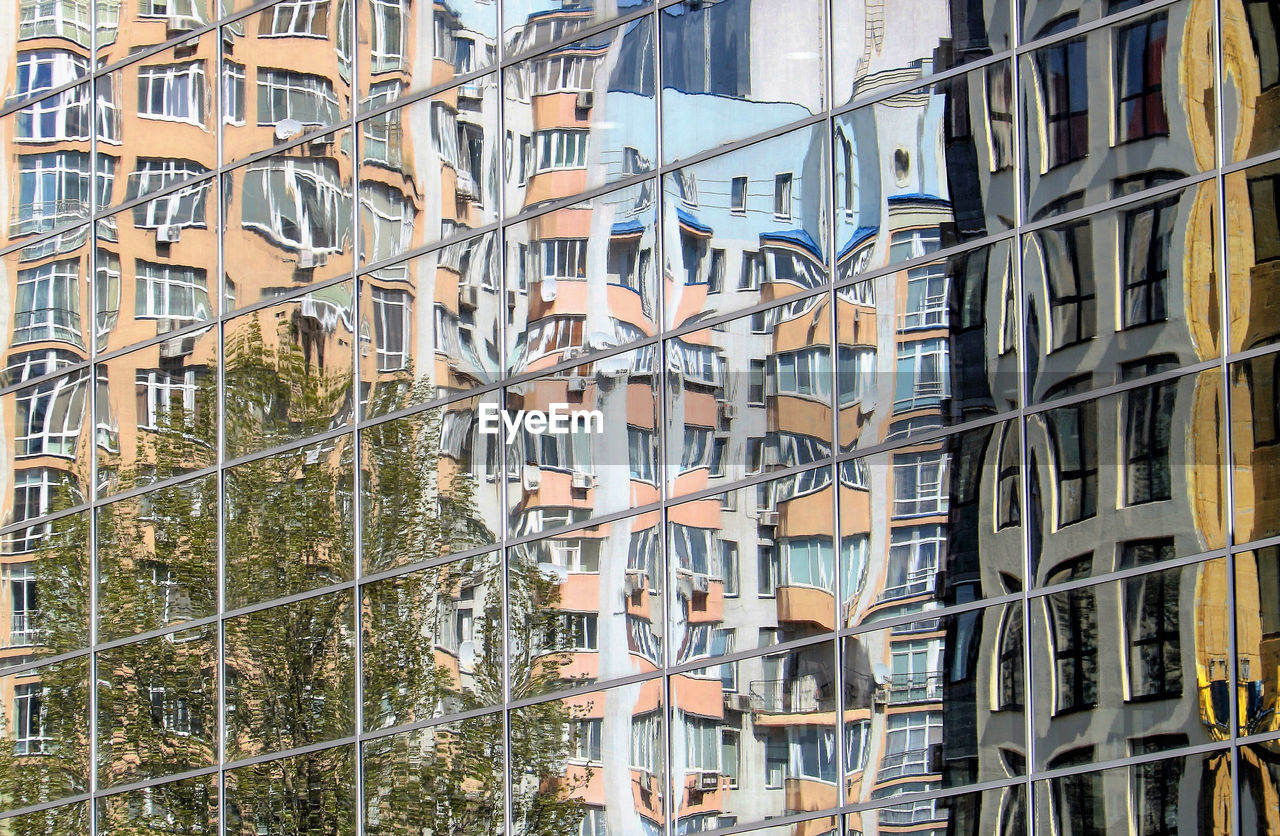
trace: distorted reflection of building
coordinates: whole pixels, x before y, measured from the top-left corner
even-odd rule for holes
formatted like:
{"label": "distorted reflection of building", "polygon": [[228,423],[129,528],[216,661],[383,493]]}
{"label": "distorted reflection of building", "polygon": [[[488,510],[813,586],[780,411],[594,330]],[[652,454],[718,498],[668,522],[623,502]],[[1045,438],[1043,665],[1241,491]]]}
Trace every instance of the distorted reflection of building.
{"label": "distorted reflection of building", "polygon": [[[1244,829],[1278,833],[1276,488],[1278,188],[1276,4],[1243,0],[696,2],[286,0],[261,8],[204,0],[0,0],[8,36],[0,135],[10,173],[3,216],[3,470],[0,474],[0,667],[0,813],[89,798],[0,820],[0,832],[48,835],[134,827],[185,833],[356,833],[407,833],[678,834],[759,826],[758,834],[1226,832],[1237,807]],[[482,417],[557,409],[597,410],[603,430],[555,434]]]}
{"label": "distorted reflection of building", "polygon": [[[1229,350],[1234,352],[1274,345],[1280,326],[1274,301],[1280,255],[1277,246],[1278,167],[1273,162],[1250,167],[1227,176],[1224,181],[1227,206],[1236,207],[1227,237]],[[1237,542],[1273,537],[1278,533],[1274,501],[1280,464],[1276,457],[1277,362],[1273,353],[1236,363],[1230,367],[1234,526]],[[1223,21],[1225,95],[1238,106],[1238,116],[1226,124],[1224,151],[1233,162],[1272,151],[1280,144],[1275,121],[1280,61],[1272,48],[1280,19],[1276,10],[1262,3],[1225,3]],[[1277,731],[1277,699],[1280,695],[1280,668],[1277,664],[1277,562],[1274,546],[1235,555],[1236,640],[1237,644],[1235,703],[1239,734],[1262,734]],[[1280,817],[1275,813],[1280,795],[1280,760],[1274,740],[1240,748],[1241,823],[1261,833],[1280,833]]]}

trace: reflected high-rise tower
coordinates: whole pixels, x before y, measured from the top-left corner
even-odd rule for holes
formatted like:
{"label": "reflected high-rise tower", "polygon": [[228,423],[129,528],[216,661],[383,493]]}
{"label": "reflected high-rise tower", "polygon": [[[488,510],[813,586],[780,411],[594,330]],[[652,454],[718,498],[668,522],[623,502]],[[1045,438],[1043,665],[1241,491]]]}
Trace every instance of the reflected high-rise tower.
{"label": "reflected high-rise tower", "polygon": [[[1279,9],[1263,0],[681,0],[674,2],[323,0],[0,0],[2,67],[0,542],[0,833],[30,836],[110,833],[591,836],[606,834],[1280,833],[1280,556],[1276,544],[1277,338]],[[601,423],[555,434],[514,418],[559,409],[596,412]]]}

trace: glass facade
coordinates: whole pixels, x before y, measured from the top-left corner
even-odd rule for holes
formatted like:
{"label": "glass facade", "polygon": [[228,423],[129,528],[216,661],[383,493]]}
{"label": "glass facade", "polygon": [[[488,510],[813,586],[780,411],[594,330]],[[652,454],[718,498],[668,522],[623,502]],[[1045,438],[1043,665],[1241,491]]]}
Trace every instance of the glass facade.
{"label": "glass facade", "polygon": [[[0,0],[0,285],[0,836],[485,836],[979,834],[1277,834],[1280,824],[1280,6],[1275,0],[440,0]],[[548,428],[559,409],[588,419]]]}

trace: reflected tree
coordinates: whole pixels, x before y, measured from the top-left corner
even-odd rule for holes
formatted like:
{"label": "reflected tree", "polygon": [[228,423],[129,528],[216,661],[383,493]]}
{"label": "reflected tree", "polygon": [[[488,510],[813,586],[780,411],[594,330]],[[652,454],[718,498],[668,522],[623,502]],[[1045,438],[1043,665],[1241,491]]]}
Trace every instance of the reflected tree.
{"label": "reflected tree", "polygon": [[[396,578],[390,606],[405,618],[384,620],[367,638],[366,692],[387,695],[367,712],[388,726],[410,716],[432,716],[502,705],[508,664],[512,698],[554,691],[568,646],[558,618],[559,587],[528,552],[513,553],[507,569],[496,559],[463,559]],[[226,749],[229,761],[346,737],[354,731],[354,613],[350,593],[330,593],[243,614],[225,622]],[[348,579],[353,571],[354,452],[344,437],[233,467],[226,477],[227,606],[242,606]],[[209,475],[106,505],[98,515],[103,640],[126,637],[214,614],[217,606],[217,480]],[[218,725],[212,636],[196,628],[102,653],[99,772],[104,786],[172,773],[215,761]],[[364,431],[359,485],[365,497],[362,532],[367,572],[447,558],[453,552],[492,542],[468,464],[441,452],[441,415],[427,410]],[[365,782],[382,813],[370,834],[497,833],[504,829],[506,749],[501,710],[437,729],[427,753],[406,734],[369,744]],[[328,371],[295,323],[282,323],[270,346],[255,319],[227,348],[225,432],[229,451],[264,448],[339,426],[352,409],[349,374]],[[355,832],[349,750],[332,748],[229,772],[226,810],[228,833],[344,836]],[[31,676],[39,695],[32,724],[42,739],[33,750],[10,741],[0,747],[0,797],[6,810],[85,792],[88,786],[88,660],[79,659],[44,667]],[[514,768],[533,779],[517,781],[513,810],[520,832],[549,836],[575,832],[582,818],[582,779],[565,779],[563,763],[575,744],[571,709],[555,700],[522,710],[509,755]],[[88,514],[62,517],[34,557],[43,602],[39,644],[50,653],[84,647],[88,632]],[[117,490],[137,489],[203,466],[219,437],[213,374],[200,376],[196,410],[170,409],[140,436],[137,456],[114,463],[108,474]],[[203,783],[166,784],[130,808],[122,795],[99,822],[111,834],[210,833],[216,821]],[[456,651],[433,642],[464,589],[472,590],[478,606],[466,687],[461,687]],[[11,820],[13,836],[51,836],[48,816]],[[507,660],[502,639],[504,588],[510,600],[511,655]],[[375,387],[374,397],[425,399],[423,393]],[[363,606],[368,620],[376,603],[371,592]]]}
{"label": "reflected tree", "polygon": [[[51,801],[89,791],[88,687],[89,665],[86,657],[77,657],[9,678],[5,684],[5,726],[12,738],[0,744],[0,801],[7,810]],[[48,833],[46,817],[24,816],[13,821],[8,832],[13,836],[41,836]]]}
{"label": "reflected tree", "polygon": [[[0,679],[0,719],[9,739],[0,742],[0,802],[6,810],[52,801],[89,790],[89,745],[88,726],[89,666],[87,657],[77,657]],[[89,638],[89,516],[84,512],[71,514],[6,536],[4,561],[11,572],[16,564],[24,564],[34,579],[35,592],[28,591],[28,605],[20,641],[33,647],[27,657],[9,657],[9,665],[86,648]],[[34,836],[59,832],[48,829],[79,815],[32,815],[12,819],[8,831],[15,836]],[[74,474],[63,471],[50,489],[50,513],[65,511],[82,500]]]}
{"label": "reflected tree", "polygon": [[265,337],[261,313],[228,335],[225,348],[224,401],[224,445],[230,458],[327,431],[348,422],[353,412],[350,362],[328,363],[326,346],[330,342],[342,343],[313,318],[297,312],[290,318],[279,320],[269,342]]}
{"label": "reflected tree", "polygon": [[[226,697],[225,748],[228,761],[335,740],[354,733],[354,614],[350,592],[336,592],[251,612],[225,622],[223,673]],[[224,479],[225,508],[226,603],[231,609],[348,580],[353,573],[352,454],[348,435],[229,468]],[[229,338],[226,346],[224,444],[229,457],[311,436],[348,422],[352,410],[349,365],[326,366],[325,349],[336,341],[318,330],[314,319],[297,315],[279,322],[272,340],[265,340],[258,316]],[[346,749],[330,749],[234,770],[227,778],[227,833],[339,836],[355,833],[350,758]]]}
{"label": "reflected tree", "polygon": [[[216,479],[206,478],[106,505],[98,511],[100,638],[106,641],[216,612]],[[196,643],[160,640],[107,651],[101,659],[110,667],[99,688],[100,778],[103,785],[210,764],[215,756],[213,654]],[[0,797],[9,809],[87,791],[89,763],[89,664],[81,657],[12,677],[4,693],[5,726],[13,740],[0,745]],[[40,606],[30,617],[31,642],[45,655],[59,654],[86,647],[90,620],[89,567],[90,517],[82,512],[55,521],[29,556]],[[216,446],[216,416],[208,408],[187,412],[172,408],[159,414],[156,427],[139,433],[137,454],[124,464],[110,444],[100,448],[104,463],[99,482],[117,491],[140,488],[208,463]],[[155,791],[149,810],[163,812],[170,833],[204,833],[209,822],[209,809],[188,798],[161,803],[162,795],[181,795],[177,788]],[[68,818],[80,820],[76,807],[72,811],[20,817],[9,821],[7,832],[20,836],[83,832],[84,828],[64,829]],[[147,815],[111,829],[113,833],[148,833]],[[57,491],[51,511],[79,502],[79,491]],[[205,380],[196,403],[212,403],[212,380]],[[166,684],[185,683],[182,696]]]}
{"label": "reflected tree", "polygon": [[[172,782],[135,791],[114,795],[98,802],[97,811],[97,833],[101,836],[154,836],[159,833],[175,836],[218,836],[217,800],[216,779],[200,778]],[[87,827],[83,830],[68,830],[67,834],[87,832]]]}
{"label": "reflected tree", "polygon": [[[555,579],[542,572],[532,551],[510,550],[504,577],[503,561],[490,554],[443,563],[366,588],[365,722],[383,726],[502,705],[504,677],[510,675],[510,699],[554,691],[569,648],[557,611],[560,589]],[[368,834],[495,834],[503,832],[506,754],[514,770],[536,777],[531,781],[513,781],[512,815],[518,832],[548,836],[577,832],[585,808],[578,796],[586,780],[563,779],[563,762],[575,744],[571,710],[557,700],[522,709],[506,753],[501,711],[381,739],[368,744],[365,765]],[[451,418],[431,409],[366,429],[363,434],[364,550],[367,572],[446,559],[450,553],[484,545],[494,539],[476,503],[476,482],[469,463],[441,453],[442,426]],[[474,598],[477,614],[471,627],[474,652],[461,665],[457,648],[439,637],[457,635],[450,622],[464,593]],[[383,384],[375,393],[375,414],[431,399],[421,383]],[[508,590],[510,642],[503,642],[503,586]]]}

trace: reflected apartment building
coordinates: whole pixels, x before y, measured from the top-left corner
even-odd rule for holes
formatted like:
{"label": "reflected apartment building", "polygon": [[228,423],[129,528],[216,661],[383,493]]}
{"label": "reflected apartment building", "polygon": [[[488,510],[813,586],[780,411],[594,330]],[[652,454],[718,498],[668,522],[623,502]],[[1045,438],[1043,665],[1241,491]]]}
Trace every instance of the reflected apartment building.
{"label": "reflected apartment building", "polygon": [[[589,3],[554,0],[286,0],[274,3],[11,0],[4,11],[4,327],[0,631],[0,833],[367,834],[828,834],[1280,832],[1275,514],[1277,182],[1275,3],[1112,0]],[[561,406],[601,413],[602,432],[485,431],[481,415]]]}

